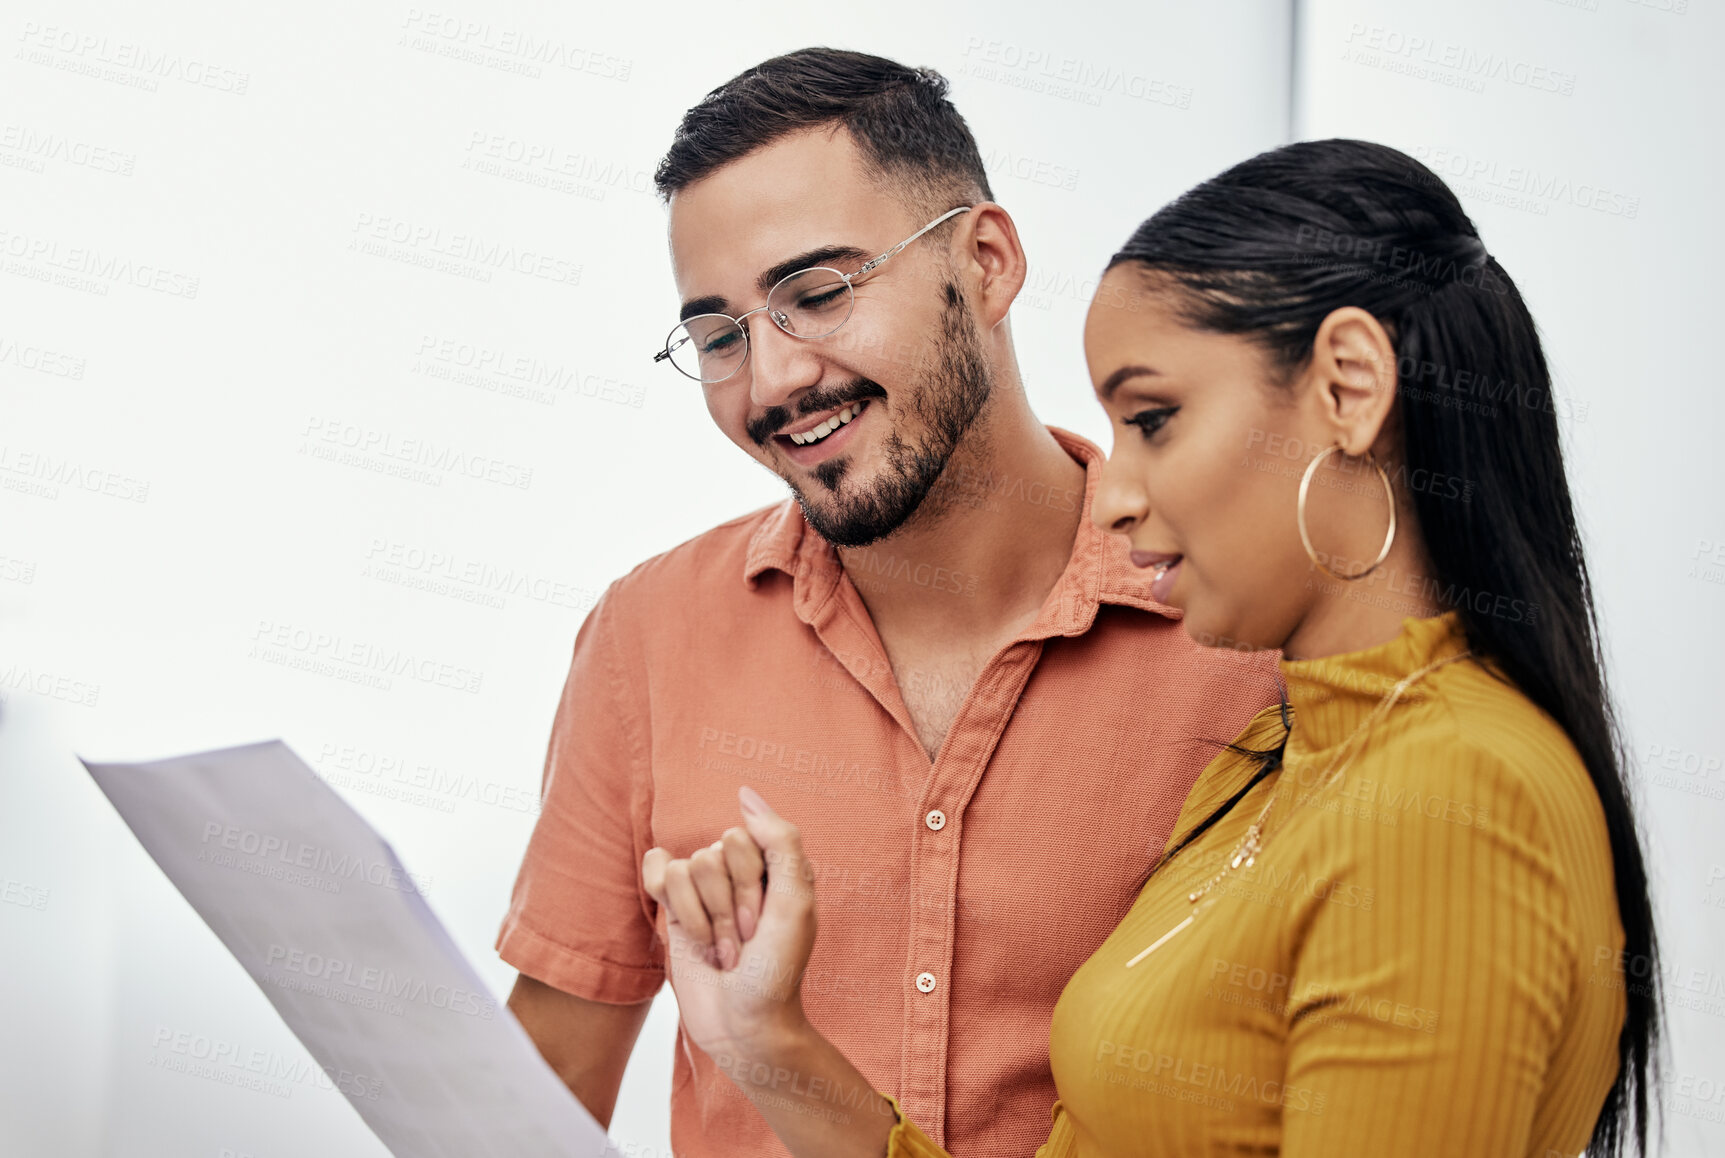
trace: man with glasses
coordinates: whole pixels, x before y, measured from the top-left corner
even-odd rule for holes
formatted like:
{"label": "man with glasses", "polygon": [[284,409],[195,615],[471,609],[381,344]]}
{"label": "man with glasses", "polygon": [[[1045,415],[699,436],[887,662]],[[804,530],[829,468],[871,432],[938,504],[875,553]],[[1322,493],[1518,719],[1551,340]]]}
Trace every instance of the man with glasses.
{"label": "man with glasses", "polygon": [[[1046,1033],[1059,990],[1131,904],[1134,883],[1159,854],[1195,775],[1256,710],[1276,700],[1271,655],[1235,656],[1190,644],[1123,541],[1089,523],[1101,452],[1087,440],[1036,420],[1019,377],[1007,316],[1027,269],[1012,217],[993,200],[977,147],[938,75],[858,53],[813,48],[767,61],[719,87],[686,114],[655,179],[666,200],[680,315],[654,359],[701,397],[720,431],[788,484],[791,498],[721,525],[639,566],[609,587],[580,628],[546,758],[543,804],[497,945],[520,975],[509,1004],[551,1064],[600,1121],[609,1122],[624,1067],[666,968],[662,917],[640,884],[642,856],[655,845],[718,870],[745,784],[798,824],[821,878],[822,934],[801,989],[811,1019],[936,1140],[963,1154],[1030,1154],[1045,1135],[1053,1092]],[[811,1113],[864,1113],[872,1092],[812,1088],[793,1074],[742,1073],[679,1038],[672,1092],[672,1149],[683,1158],[786,1153],[749,1100],[794,1098]],[[722,959],[752,933],[758,891],[709,934]],[[712,871],[667,886],[709,890]]]}

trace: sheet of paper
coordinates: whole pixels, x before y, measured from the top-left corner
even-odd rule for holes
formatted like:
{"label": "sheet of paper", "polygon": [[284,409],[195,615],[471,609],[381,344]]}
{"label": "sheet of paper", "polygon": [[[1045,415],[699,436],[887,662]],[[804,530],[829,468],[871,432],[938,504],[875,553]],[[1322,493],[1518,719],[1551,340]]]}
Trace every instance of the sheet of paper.
{"label": "sheet of paper", "polygon": [[399,1158],[614,1158],[621,1153],[546,1064],[507,1007],[492,996],[439,922],[388,844],[285,744],[278,740],[136,764],[82,762],[158,865],[253,978],[295,1034],[382,1142]]}

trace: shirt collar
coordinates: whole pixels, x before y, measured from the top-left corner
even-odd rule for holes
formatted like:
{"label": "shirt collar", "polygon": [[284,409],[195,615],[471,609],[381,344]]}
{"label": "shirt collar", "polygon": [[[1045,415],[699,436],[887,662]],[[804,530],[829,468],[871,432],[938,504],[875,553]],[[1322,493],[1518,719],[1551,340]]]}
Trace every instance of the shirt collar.
{"label": "shirt collar", "polygon": [[[1131,564],[1126,537],[1096,529],[1090,515],[1104,457],[1100,447],[1079,435],[1051,425],[1045,427],[1068,454],[1085,467],[1085,484],[1078,527],[1069,561],[1028,633],[1028,638],[1081,634],[1089,629],[1102,602],[1131,606],[1176,619],[1183,613],[1155,600],[1150,593],[1154,572]],[[832,595],[843,572],[834,548],[810,527],[795,498],[788,498],[771,511],[752,536],[746,555],[744,579],[748,589],[755,590],[760,574],[775,568],[793,577],[793,605],[802,619],[811,622],[817,607]],[[1026,490],[1022,479],[1004,481],[999,490],[1008,496]],[[1027,492],[1021,496],[1026,503],[1040,500]]]}

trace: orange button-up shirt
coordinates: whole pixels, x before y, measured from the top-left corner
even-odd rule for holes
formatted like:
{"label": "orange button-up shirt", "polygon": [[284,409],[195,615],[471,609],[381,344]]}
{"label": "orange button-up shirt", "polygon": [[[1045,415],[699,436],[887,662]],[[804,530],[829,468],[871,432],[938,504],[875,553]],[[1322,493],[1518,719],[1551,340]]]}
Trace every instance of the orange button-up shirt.
{"label": "orange button-up shirt", "polygon": [[[1022,479],[983,479],[992,500],[1081,509],[1071,557],[1033,624],[997,651],[973,683],[932,763],[921,744],[869,612],[834,552],[791,499],[726,523],[640,565],[610,585],[581,626],[547,751],[541,808],[496,946],[503,959],[523,973],[589,1000],[630,1004],[652,998],[667,976],[655,905],[641,887],[639,865],[650,846],[686,857],[740,820],[736,788],[748,782],[802,831],[806,853],[818,867],[819,938],[802,986],[809,1019],[936,1141],[962,1154],[1030,1154],[1046,1136],[1055,1094],[1047,1052],[1051,1011],[1067,980],[1118,924],[1147,865],[1160,853],[1195,777],[1258,709],[1277,701],[1274,653],[1204,649],[1188,639],[1173,610],[1150,598],[1150,575],[1130,563],[1124,538],[1095,530],[1089,516],[1103,453],[1085,438],[1048,428],[1086,472],[1084,494],[1027,486]],[[680,1033],[672,1087],[672,1149],[682,1158],[788,1153],[724,1070]],[[970,578],[893,561],[889,542],[870,555],[864,582],[922,583],[934,600],[970,598]],[[815,1092],[841,1114],[867,1106],[871,1090]],[[785,1093],[807,1101],[793,1074]]]}

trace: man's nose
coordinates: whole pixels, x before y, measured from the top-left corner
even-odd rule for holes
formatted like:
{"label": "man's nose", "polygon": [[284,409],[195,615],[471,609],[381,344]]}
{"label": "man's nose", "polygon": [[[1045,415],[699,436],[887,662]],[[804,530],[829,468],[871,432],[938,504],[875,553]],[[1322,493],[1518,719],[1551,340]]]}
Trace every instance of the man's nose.
{"label": "man's nose", "polygon": [[785,332],[764,311],[749,320],[750,364],[750,394],[752,403],[761,409],[785,405],[789,398],[818,381],[823,370],[815,341],[795,337]]}

